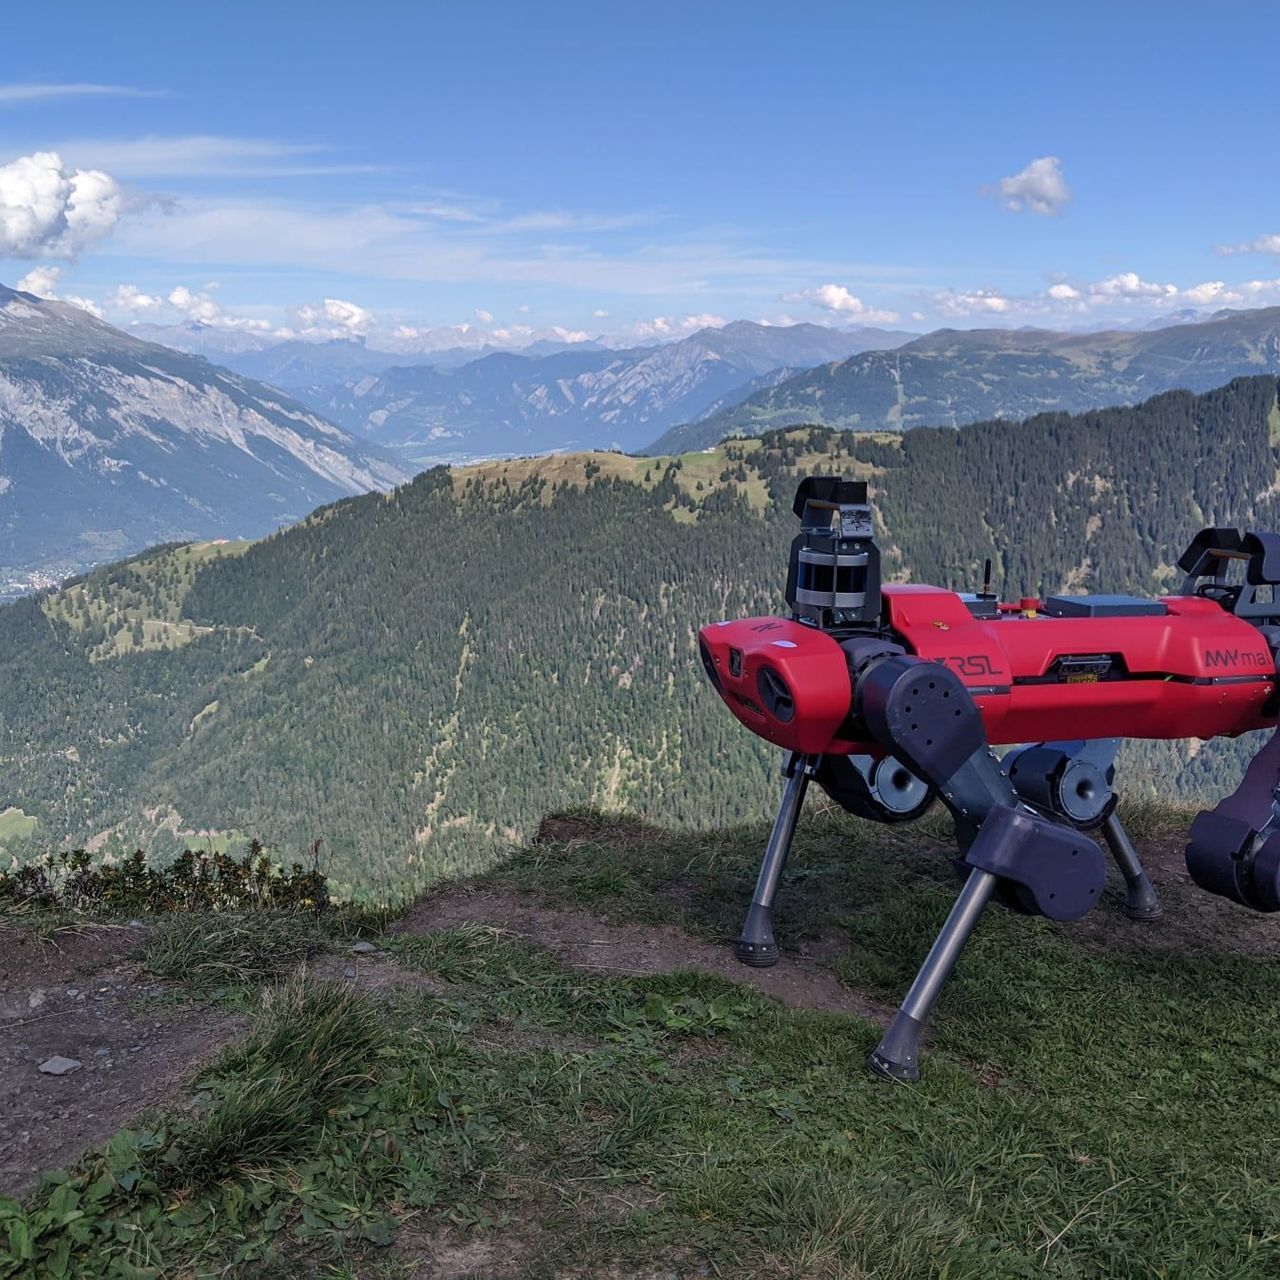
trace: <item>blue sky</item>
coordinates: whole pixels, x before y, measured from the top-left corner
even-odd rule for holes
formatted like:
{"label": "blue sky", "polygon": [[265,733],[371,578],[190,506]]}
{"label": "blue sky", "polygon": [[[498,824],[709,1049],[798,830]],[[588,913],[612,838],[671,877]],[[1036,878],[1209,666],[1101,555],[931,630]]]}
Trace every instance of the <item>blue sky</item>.
{"label": "blue sky", "polygon": [[1280,9],[1259,3],[1090,5],[426,4],[62,4],[54,32],[47,6],[5,6],[7,65],[0,82],[0,281],[94,304],[116,323],[202,318],[212,324],[412,343],[463,324],[515,343],[554,329],[631,338],[675,335],[701,322],[739,318],[905,326],[1035,323],[1083,327],[1219,307],[1280,304],[1280,201],[1273,103]]}

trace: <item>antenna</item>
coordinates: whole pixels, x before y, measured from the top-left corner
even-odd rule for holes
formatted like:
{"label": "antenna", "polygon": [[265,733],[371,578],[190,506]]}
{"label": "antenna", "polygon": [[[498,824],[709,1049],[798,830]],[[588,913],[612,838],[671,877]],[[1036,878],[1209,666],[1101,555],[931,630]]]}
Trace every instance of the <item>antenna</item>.
{"label": "antenna", "polygon": [[990,595],[992,576],[992,560],[989,556],[985,561],[982,588],[982,595]]}

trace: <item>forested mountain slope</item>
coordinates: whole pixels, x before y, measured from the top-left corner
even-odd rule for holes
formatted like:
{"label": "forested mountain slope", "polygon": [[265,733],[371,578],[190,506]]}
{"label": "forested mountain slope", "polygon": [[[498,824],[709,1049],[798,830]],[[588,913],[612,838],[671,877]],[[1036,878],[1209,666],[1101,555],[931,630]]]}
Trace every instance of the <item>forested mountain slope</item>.
{"label": "forested mountain slope", "polygon": [[808,370],[766,387],[702,419],[669,430],[646,450],[659,455],[706,447],[731,434],[754,434],[799,423],[818,423],[842,429],[900,430],[918,426],[957,426],[992,418],[1015,419],[1050,410],[1077,412],[1099,406],[1131,403],[1170,389],[1209,390],[1243,374],[1280,373],[1280,307],[1222,313],[1207,320],[1144,331],[1066,333],[1035,329],[939,330],[890,351],[868,351],[841,362]]}
{"label": "forested mountain slope", "polygon": [[[802,428],[671,460],[599,454],[433,470],[393,493],[346,500],[248,549],[164,548],[59,592],[0,608],[0,807],[36,846],[92,839],[95,849],[140,840],[154,847],[184,843],[192,832],[251,833],[293,852],[323,838],[340,887],[383,896],[404,889],[528,834],[544,811],[580,803],[635,809],[672,823],[711,824],[764,815],[777,797],[776,761],[722,710],[700,675],[694,640],[702,622],[780,607],[795,481],[802,474],[832,472],[871,479],[891,573],[958,586],[974,583],[988,554],[1007,596],[1060,588],[1159,591],[1188,538],[1206,522],[1280,528],[1280,423],[1276,378],[1258,376],[1208,394],[1169,393],[1134,408],[876,437]],[[1224,749],[1148,751],[1138,763],[1161,761],[1161,791],[1187,795],[1224,782]]]}

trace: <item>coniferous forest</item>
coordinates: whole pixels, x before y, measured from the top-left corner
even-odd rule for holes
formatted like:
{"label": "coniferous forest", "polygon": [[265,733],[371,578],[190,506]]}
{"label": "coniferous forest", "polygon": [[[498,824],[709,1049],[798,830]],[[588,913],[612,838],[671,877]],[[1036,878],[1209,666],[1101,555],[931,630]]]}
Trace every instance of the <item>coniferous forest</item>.
{"label": "coniferous forest", "polygon": [[[1060,589],[1156,592],[1177,586],[1173,562],[1203,524],[1280,529],[1280,415],[1275,377],[1252,377],[1207,394],[1167,393],[1136,407],[907,433],[898,439],[800,428],[673,459],[600,454],[431,470],[393,493],[346,500],[257,545],[164,547],[0,609],[0,837],[14,855],[76,844],[109,853],[141,842],[154,851],[255,837],[294,857],[318,841],[339,892],[394,897],[528,837],[544,812],[577,804],[634,810],[671,824],[714,825],[767,814],[777,797],[776,760],[725,712],[700,676],[695,633],[708,620],[780,609],[795,483],[805,473],[838,473],[870,479],[890,576],[971,587],[989,555],[1006,598]],[[1244,745],[1143,747],[1132,752],[1130,783],[1190,797],[1233,787]]]}

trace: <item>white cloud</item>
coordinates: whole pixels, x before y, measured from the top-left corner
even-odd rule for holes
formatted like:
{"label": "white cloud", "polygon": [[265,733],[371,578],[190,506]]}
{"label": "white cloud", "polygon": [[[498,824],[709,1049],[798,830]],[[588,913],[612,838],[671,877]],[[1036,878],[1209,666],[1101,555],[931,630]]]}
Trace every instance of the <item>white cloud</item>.
{"label": "white cloud", "polygon": [[60,267],[46,264],[33,269],[18,281],[16,288],[20,291],[28,293],[47,300],[64,302],[81,309],[98,318],[102,318],[103,311],[93,300],[75,295],[59,296],[56,290],[62,271]]}
{"label": "white cloud", "polygon": [[599,319],[608,318],[610,314],[608,310],[602,309],[597,309],[592,312],[594,318]]}
{"label": "white cloud", "polygon": [[[133,284],[120,284],[108,299],[108,305],[111,309],[124,312],[143,313],[158,311],[165,306],[165,299],[146,294]],[[182,291],[187,297],[191,296],[186,290]]]}
{"label": "white cloud", "polygon": [[900,317],[895,311],[872,308],[842,285],[828,283],[783,296],[783,301],[790,303],[806,303],[828,312],[856,318],[868,324],[895,323]]}
{"label": "white cloud", "polygon": [[1215,310],[1234,307],[1274,305],[1280,301],[1280,280],[1266,279],[1234,283],[1212,280],[1185,286],[1148,280],[1130,270],[1094,282],[1055,282],[1039,293],[1009,296],[991,288],[968,291],[945,290],[931,296],[934,310],[948,316],[992,315],[1010,321],[1050,323],[1087,315],[1101,320],[1111,317],[1127,319],[1143,315],[1154,317],[1185,310]]}
{"label": "white cloud", "polygon": [[494,317],[492,313],[483,308],[479,307],[474,309],[474,316],[480,323],[487,324],[492,324]]}
{"label": "white cloud", "polygon": [[656,338],[681,338],[702,329],[723,327],[727,322],[726,318],[709,313],[696,313],[680,317],[660,316],[633,324],[622,337],[638,340],[648,340]]}
{"label": "white cloud", "polygon": [[56,298],[56,285],[63,271],[59,266],[43,265],[34,268],[18,281],[16,287],[19,291],[29,293],[42,298]]}
{"label": "white cloud", "polygon": [[1176,285],[1155,283],[1141,279],[1137,273],[1129,271],[1089,285],[1089,292],[1092,296],[1100,298],[1148,299],[1176,297],[1179,291]]}
{"label": "white cloud", "polygon": [[75,295],[66,295],[60,300],[91,314],[100,320],[103,316],[103,310],[96,302],[91,299]]}
{"label": "white cloud", "polygon": [[1218,246],[1217,252],[1224,255],[1253,254],[1268,254],[1280,256],[1280,234],[1264,234],[1246,242]]}
{"label": "white cloud", "polygon": [[214,328],[260,332],[269,332],[272,326],[267,321],[238,316],[227,312],[216,302],[207,289],[196,293],[181,285],[172,289],[167,298],[168,304],[188,320]]}
{"label": "white cloud", "polygon": [[1072,197],[1062,171],[1060,159],[1054,155],[1035,158],[1021,171],[1013,176],[1002,178],[994,194],[998,194],[1009,210],[1016,212],[1026,211],[1045,216],[1056,215]]}
{"label": "white cloud", "polygon": [[130,97],[134,98],[164,96],[163,91],[148,90],[127,86],[77,82],[69,83],[17,83],[0,85],[0,104],[39,102],[72,97]]}
{"label": "white cloud", "polygon": [[522,314],[529,314],[533,308],[528,304],[522,304],[516,308],[517,313]]}
{"label": "white cloud", "polygon": [[98,170],[68,169],[57,152],[37,152],[0,166],[0,256],[27,258],[46,256],[69,258],[111,231],[120,218],[122,203],[120,188],[113,178]]}
{"label": "white cloud", "polygon": [[948,315],[961,316],[980,314],[1004,314],[1010,311],[1014,301],[995,289],[985,288],[969,291],[944,290],[933,295],[933,302],[938,311]]}
{"label": "white cloud", "polygon": [[308,304],[296,309],[295,314],[305,336],[327,338],[354,338],[366,336],[376,321],[375,313],[352,302],[339,299],[327,298],[319,306]]}

